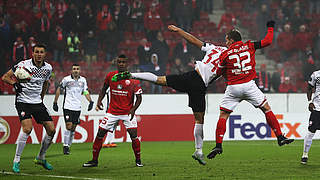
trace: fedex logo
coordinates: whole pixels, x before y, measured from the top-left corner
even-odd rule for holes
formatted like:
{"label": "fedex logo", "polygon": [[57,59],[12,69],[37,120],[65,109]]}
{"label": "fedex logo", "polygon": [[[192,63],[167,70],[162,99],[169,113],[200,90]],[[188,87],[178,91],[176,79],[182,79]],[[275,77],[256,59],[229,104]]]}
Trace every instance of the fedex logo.
{"label": "fedex logo", "polygon": [[[276,137],[270,127],[266,124],[265,120],[264,120],[256,125],[252,124],[251,122],[241,123],[242,117],[241,119],[241,115],[231,115],[229,118],[229,138],[235,138],[235,133],[236,131],[240,131],[240,135],[245,139],[251,139],[256,136],[260,139],[268,138],[272,138]],[[280,127],[283,131],[285,127],[288,131],[288,133],[286,133],[286,137],[287,137],[293,136],[297,138],[302,136],[297,132],[297,128],[302,124],[300,123],[280,123]],[[282,120],[283,119],[283,115],[276,115],[276,116],[278,120]]]}

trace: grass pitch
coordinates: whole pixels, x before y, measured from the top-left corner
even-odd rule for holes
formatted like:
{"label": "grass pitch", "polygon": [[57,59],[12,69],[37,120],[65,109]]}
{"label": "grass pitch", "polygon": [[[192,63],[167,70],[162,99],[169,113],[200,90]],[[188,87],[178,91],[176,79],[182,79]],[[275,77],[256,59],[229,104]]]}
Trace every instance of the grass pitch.
{"label": "grass pitch", "polygon": [[[15,151],[15,145],[0,144],[0,149],[0,179],[85,179],[89,180],[96,179],[143,179],[147,180],[172,179],[197,179],[201,180],[218,179],[281,179],[320,179],[320,152],[320,140],[314,140],[309,154],[309,161],[307,165],[301,165],[300,162],[303,146],[303,141],[296,141],[287,146],[279,147],[275,141],[227,141],[223,143],[224,153],[211,160],[207,159],[207,165],[203,166],[191,158],[194,148],[193,142],[141,142],[142,161],[145,166],[141,168],[135,166],[134,155],[131,148],[131,143],[119,143],[117,148],[104,148],[101,150],[98,167],[90,168],[83,168],[82,164],[86,162],[92,158],[92,143],[74,144],[72,146],[70,155],[62,155],[62,144],[53,144],[47,152],[47,159],[55,168],[51,171],[46,170],[40,166],[32,162],[39,150],[40,145],[27,144],[22,155],[20,168],[22,173],[18,174],[12,174],[12,163]],[[214,142],[205,142],[203,149],[206,156],[213,146]]]}

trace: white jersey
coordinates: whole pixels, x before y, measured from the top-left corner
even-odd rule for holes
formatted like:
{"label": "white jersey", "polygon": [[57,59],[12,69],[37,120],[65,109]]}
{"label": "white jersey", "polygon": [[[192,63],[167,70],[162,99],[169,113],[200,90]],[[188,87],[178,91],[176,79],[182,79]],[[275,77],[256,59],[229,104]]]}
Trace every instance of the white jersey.
{"label": "white jersey", "polygon": [[312,100],[313,104],[315,105],[315,109],[313,110],[320,111],[320,70],[317,71],[313,72],[308,82],[308,84],[309,84],[315,88],[314,96]]}
{"label": "white jersey", "polygon": [[17,94],[16,98],[16,102],[20,102],[24,103],[35,104],[42,103],[41,94],[44,82],[49,80],[51,76],[52,70],[52,66],[44,61],[43,65],[39,68],[37,67],[31,58],[20,62],[12,68],[12,69],[14,73],[17,68],[18,67],[23,66],[30,70],[31,70],[32,74],[31,80],[25,83],[19,83],[23,86],[22,91],[22,92]]}
{"label": "white jersey", "polygon": [[204,44],[201,48],[201,50],[207,52],[202,60],[203,61],[196,61],[196,63],[195,68],[198,69],[204,82],[206,86],[207,87],[209,83],[212,79],[216,77],[216,71],[219,61],[219,57],[221,53],[227,49],[226,47],[218,46],[208,43],[204,43]]}
{"label": "white jersey", "polygon": [[81,111],[81,101],[82,95],[84,91],[88,90],[88,88],[86,78],[80,76],[78,80],[75,79],[71,76],[73,75],[70,75],[63,78],[60,84],[60,88],[62,88],[65,92],[64,91],[64,96],[63,109],[66,109],[76,111]]}

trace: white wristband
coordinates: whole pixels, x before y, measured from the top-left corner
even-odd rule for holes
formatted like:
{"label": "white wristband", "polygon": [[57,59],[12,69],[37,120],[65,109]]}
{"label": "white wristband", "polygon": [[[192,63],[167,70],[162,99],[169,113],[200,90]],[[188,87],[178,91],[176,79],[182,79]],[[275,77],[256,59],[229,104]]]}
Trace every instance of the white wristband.
{"label": "white wristband", "polygon": [[312,103],[312,100],[309,100],[308,102],[309,104]]}

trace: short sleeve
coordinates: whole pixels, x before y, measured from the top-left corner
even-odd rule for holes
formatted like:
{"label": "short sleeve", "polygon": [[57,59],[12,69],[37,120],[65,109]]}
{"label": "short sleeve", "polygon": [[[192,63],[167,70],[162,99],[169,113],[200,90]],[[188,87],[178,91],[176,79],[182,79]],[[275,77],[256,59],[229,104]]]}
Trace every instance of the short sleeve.
{"label": "short sleeve", "polygon": [[201,46],[201,51],[205,51],[205,52],[210,50],[215,47],[215,45],[208,43],[204,43],[202,47]]}
{"label": "short sleeve", "polygon": [[66,78],[63,78],[61,82],[60,83],[60,88],[65,89],[67,81]]}
{"label": "short sleeve", "polygon": [[112,74],[109,72],[106,76],[104,82],[105,84],[109,84],[109,83],[111,79]]}
{"label": "short sleeve", "polygon": [[47,70],[49,71],[46,77],[46,81],[47,81],[51,78],[52,74],[52,67],[51,67]]}
{"label": "short sleeve", "polygon": [[142,87],[141,89],[140,81],[139,80],[135,80],[135,84],[134,82],[135,85],[134,94],[138,95],[136,94],[142,94],[143,92]]}
{"label": "short sleeve", "polygon": [[84,82],[83,91],[87,91],[88,90],[88,86],[87,83],[86,78],[82,77],[84,78]]}
{"label": "short sleeve", "polygon": [[23,66],[24,62],[25,61],[20,61],[20,62],[16,64],[12,67],[12,71],[15,72],[17,68],[17,67],[22,66]]}
{"label": "short sleeve", "polygon": [[309,81],[308,79],[308,84],[314,87],[315,86],[316,78],[315,77],[315,73],[311,73],[313,74],[311,75]]}

